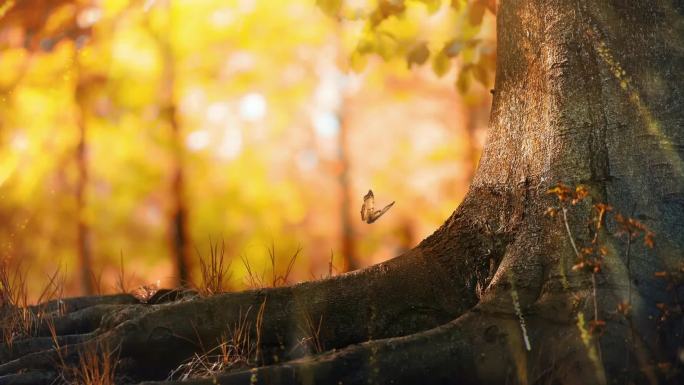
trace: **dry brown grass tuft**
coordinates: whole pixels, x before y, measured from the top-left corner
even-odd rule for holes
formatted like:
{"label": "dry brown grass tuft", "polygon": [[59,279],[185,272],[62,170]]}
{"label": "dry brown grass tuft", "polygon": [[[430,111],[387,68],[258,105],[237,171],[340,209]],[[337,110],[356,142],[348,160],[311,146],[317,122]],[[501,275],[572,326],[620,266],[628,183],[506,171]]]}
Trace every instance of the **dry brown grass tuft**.
{"label": "dry brown grass tuft", "polygon": [[[107,343],[89,343],[84,345],[78,353],[78,361],[76,365],[71,366],[66,364],[62,355],[62,350],[56,345],[60,362],[58,364],[60,374],[59,381],[64,384],[83,385],[116,385],[116,370],[119,362],[118,355],[118,349],[112,349]],[[54,343],[57,344],[57,339],[53,336]]]}
{"label": "dry brown grass tuft", "polygon": [[[27,271],[19,265],[12,268],[6,259],[0,265],[0,332],[3,342],[11,349],[15,340],[32,336],[40,323],[53,315],[47,313],[40,305],[34,309],[29,308],[30,303],[27,282]],[[39,304],[62,296],[64,284],[64,275],[61,281],[57,280],[60,271],[58,268],[54,273],[48,276],[48,280],[37,300]],[[58,308],[59,313],[64,309]]]}
{"label": "dry brown grass tuft", "polygon": [[63,384],[84,385],[116,385],[116,370],[119,361],[118,356],[119,349],[112,349],[108,343],[92,342],[82,345],[78,353],[78,363],[75,365],[68,365],[64,357],[67,352],[67,347],[60,346],[54,323],[52,317],[46,321],[50,333],[54,348],[57,353],[58,361],[54,364],[59,370],[58,382]]}
{"label": "dry brown grass tuft", "polygon": [[267,271],[264,269],[261,274],[257,274],[255,270],[246,257],[242,257],[241,259],[247,273],[247,285],[251,288],[277,287],[284,286],[290,283],[289,278],[294,266],[295,262],[302,250],[299,246],[294,253],[290,257],[286,268],[283,272],[279,272],[276,265],[277,258],[274,244],[272,243],[270,248],[268,250],[268,255],[271,273],[270,282],[265,276]]}
{"label": "dry brown grass tuft", "polygon": [[201,276],[201,284],[196,286],[199,293],[203,296],[208,296],[226,292],[231,276],[230,268],[231,264],[229,261],[226,265],[225,250],[225,240],[219,246],[219,242],[213,243],[210,238],[210,250],[209,259],[202,258],[201,254],[196,250],[200,266]]}
{"label": "dry brown grass tuft", "polygon": [[87,385],[116,385],[115,377],[116,369],[118,362],[118,349],[112,349],[106,344],[88,344],[84,349],[79,352],[79,361],[77,366],[71,370],[72,383]]}
{"label": "dry brown grass tuft", "polygon": [[120,263],[116,281],[115,286],[116,291],[120,293],[128,293],[128,286],[126,282],[125,267],[123,257],[123,253],[124,252],[120,251]]}
{"label": "dry brown grass tuft", "polygon": [[[192,378],[212,376],[233,368],[246,368],[255,366],[260,358],[260,352],[259,347],[266,300],[264,300],[260,307],[253,325],[249,318],[251,307],[243,315],[241,311],[237,322],[229,329],[227,333],[222,335],[217,346],[209,350],[201,349],[205,352],[201,354],[195,353],[191,359],[174,370],[168,376],[167,380],[177,380],[184,381]],[[253,326],[255,328],[256,342],[252,337]]]}
{"label": "dry brown grass tuft", "polygon": [[303,348],[309,353],[319,354],[326,350],[320,337],[320,333],[323,321],[323,317],[322,313],[316,323],[310,314],[306,313],[304,319],[304,326],[300,326],[300,331],[306,336],[300,339],[298,345]]}

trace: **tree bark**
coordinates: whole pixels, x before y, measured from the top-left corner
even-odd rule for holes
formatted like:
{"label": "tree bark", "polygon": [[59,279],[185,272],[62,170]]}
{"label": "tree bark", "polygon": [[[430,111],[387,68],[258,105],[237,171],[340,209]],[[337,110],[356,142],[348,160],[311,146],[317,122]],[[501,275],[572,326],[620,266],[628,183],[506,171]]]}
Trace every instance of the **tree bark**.
{"label": "tree bark", "polygon": [[[264,304],[263,323],[250,333],[260,341],[254,369],[237,369],[190,383],[211,384],[399,383],[529,384],[682,383],[682,321],[677,316],[677,289],[669,289],[655,274],[680,268],[684,246],[684,107],[683,7],[664,2],[510,0],[501,2],[497,15],[498,63],[489,135],[476,176],[463,203],[437,231],[412,250],[386,263],[331,279],[278,288],[183,300],[161,305],[138,306],[127,312],[110,312],[91,335],[94,340],[120,346],[121,372],[130,381],[163,380],[168,371],[216,339],[251,307],[249,322],[257,325],[256,309]],[[657,235],[654,250],[631,240],[628,270],[625,238],[618,235],[619,223],[610,220],[600,236],[608,251],[602,271],[595,274],[571,270],[576,258],[574,246],[588,243],[593,234],[587,227],[591,203],[608,202],[618,211],[635,216]],[[0,367],[6,381],[44,375],[55,352],[26,349]],[[587,185],[591,196],[568,210],[566,224],[544,213],[558,202],[546,192],[558,183]],[[313,355],[297,342],[308,335],[299,328],[306,317],[323,320],[319,337],[324,353]],[[588,324],[595,318],[606,322],[604,334],[591,336]],[[632,309],[626,318],[616,310],[632,291]],[[673,308],[667,320],[657,302]]]}

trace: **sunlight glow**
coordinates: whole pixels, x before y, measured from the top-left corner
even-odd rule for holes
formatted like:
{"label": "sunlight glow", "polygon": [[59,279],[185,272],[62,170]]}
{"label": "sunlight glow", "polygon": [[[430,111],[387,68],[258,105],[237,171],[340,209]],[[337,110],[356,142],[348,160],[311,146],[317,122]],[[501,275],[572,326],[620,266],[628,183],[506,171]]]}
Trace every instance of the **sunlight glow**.
{"label": "sunlight glow", "polygon": [[223,123],[227,121],[230,115],[230,107],[228,103],[222,102],[217,102],[210,104],[207,108],[206,115],[207,121],[213,124],[219,124]]}
{"label": "sunlight glow", "polygon": [[235,22],[237,18],[237,16],[231,8],[222,8],[218,9],[211,14],[210,19],[211,24],[216,27],[220,28],[229,26]]}
{"label": "sunlight glow", "polygon": [[335,113],[329,112],[319,112],[314,114],[312,118],[314,127],[316,132],[320,137],[325,138],[332,138],[338,135],[340,127],[340,123],[338,118]]}
{"label": "sunlight glow", "polygon": [[252,54],[243,51],[239,51],[231,54],[229,58],[225,63],[223,71],[227,74],[243,72],[251,70],[255,64],[255,60]]}
{"label": "sunlight glow", "polygon": [[297,164],[301,172],[309,172],[315,169],[318,164],[318,156],[315,151],[310,149],[306,149],[301,151],[297,154]]}
{"label": "sunlight glow", "polygon": [[77,18],[77,23],[79,27],[83,28],[87,28],[92,26],[101,19],[102,15],[101,9],[94,7],[90,7],[80,12]]}
{"label": "sunlight glow", "polygon": [[193,87],[184,94],[181,100],[180,105],[180,109],[183,114],[188,115],[194,114],[199,112],[206,103],[206,97],[205,93],[203,89],[199,87]]}
{"label": "sunlight glow", "polygon": [[250,122],[254,122],[262,120],[265,116],[267,111],[267,103],[265,98],[262,94],[253,92],[246,95],[240,100],[239,111],[241,117],[245,120]]}
{"label": "sunlight glow", "polygon": [[224,132],[223,138],[216,152],[219,157],[225,160],[230,160],[234,159],[241,153],[243,145],[243,140],[242,133],[239,128],[232,127],[228,127]]}
{"label": "sunlight glow", "polygon": [[245,14],[253,12],[256,8],[256,0],[238,0],[238,8],[241,13]]}
{"label": "sunlight glow", "polygon": [[189,134],[186,139],[186,146],[192,151],[199,151],[206,148],[210,143],[210,136],[208,131],[204,130],[198,130]]}
{"label": "sunlight glow", "polygon": [[10,145],[15,151],[19,152],[23,152],[27,149],[29,144],[28,139],[23,133],[18,133],[13,136],[11,140]]}
{"label": "sunlight glow", "polygon": [[617,60],[603,41],[599,41],[597,51],[600,57],[608,66],[615,77],[619,82],[621,87],[626,93],[629,99],[636,108],[640,115],[649,133],[658,139],[658,144],[665,156],[672,165],[676,173],[680,176],[684,175],[684,162],[674,148],[672,140],[663,133],[660,124],[642,100],[639,93],[633,85],[629,76]]}
{"label": "sunlight glow", "polygon": [[148,12],[155,4],[156,0],[146,0],[144,4],[143,9],[144,12]]}

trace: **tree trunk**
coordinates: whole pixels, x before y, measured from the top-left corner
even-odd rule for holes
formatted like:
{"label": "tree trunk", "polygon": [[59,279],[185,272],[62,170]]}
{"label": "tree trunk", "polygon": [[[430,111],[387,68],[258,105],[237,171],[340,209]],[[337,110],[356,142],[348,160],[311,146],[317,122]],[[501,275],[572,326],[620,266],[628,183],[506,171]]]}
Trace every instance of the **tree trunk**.
{"label": "tree trunk", "polygon": [[[190,242],[188,224],[188,209],[185,196],[185,176],[183,160],[183,150],[184,144],[177,109],[175,93],[176,83],[176,73],[174,56],[169,37],[152,32],[158,43],[161,52],[163,64],[162,85],[162,118],[168,124],[170,131],[172,158],[170,196],[171,194],[171,207],[169,229],[170,250],[175,264],[177,282],[178,286],[186,286],[190,283],[191,273]],[[166,30],[169,34],[173,27],[173,18],[170,3],[166,3],[169,21]]]}
{"label": "tree trunk", "polygon": [[355,230],[353,224],[355,217],[358,221],[358,215],[354,215],[356,210],[352,209],[353,198],[350,177],[350,165],[348,139],[349,126],[347,121],[345,105],[346,101],[344,96],[340,96],[343,102],[337,117],[339,124],[338,147],[338,160],[340,164],[339,176],[338,176],[341,199],[340,211],[341,227],[340,231],[342,258],[342,266],[340,266],[340,271],[345,272],[358,269],[358,260]]}
{"label": "tree trunk", "polygon": [[184,186],[184,174],[182,158],[182,147],[183,145],[176,113],[175,105],[171,103],[165,107],[164,113],[171,126],[172,143],[174,155],[174,161],[172,169],[171,197],[172,203],[171,207],[170,234],[170,241],[172,254],[176,269],[177,281],[180,286],[187,286],[191,280],[190,273],[191,261],[189,252],[188,209],[185,203]]}
{"label": "tree trunk", "polygon": [[86,82],[81,74],[82,70],[76,57],[77,66],[79,73],[79,77],[77,81],[75,93],[75,100],[77,109],[76,114],[76,124],[78,132],[78,141],[76,149],[75,157],[78,174],[75,192],[77,208],[77,245],[78,265],[80,277],[81,288],[81,292],[86,295],[92,295],[94,291],[93,283],[95,279],[92,266],[92,254],[90,226],[86,217],[87,198],[87,194],[86,190],[89,183],[87,144],[86,106],[85,93]]}
{"label": "tree trunk", "polygon": [[[252,370],[236,369],[192,384],[418,383],[441,384],[525,384],[682,383],[682,324],[677,289],[668,289],[662,273],[680,267],[684,245],[684,133],[681,128],[684,121],[684,62],[682,10],[663,2],[503,0],[497,13],[498,62],[489,136],[476,176],[464,201],[442,227],[409,252],[383,264],[330,279],[281,288],[242,292],[152,306],[133,305],[130,311],[112,311],[86,330],[94,340],[120,346],[121,371],[131,381],[163,379],[170,370],[203,346],[216,346],[218,338],[247,312],[258,347]],[[2,354],[12,360],[0,366],[0,373],[16,381],[47,375],[57,354],[20,344]],[[608,201],[618,211],[637,218],[656,234],[656,248],[648,249],[639,238],[626,241],[618,233],[620,223],[612,219],[602,228],[587,226],[592,217],[591,204]],[[591,194],[576,206],[566,201],[561,217],[546,216],[547,209],[558,205],[558,200],[546,191],[561,182],[571,186],[585,184]],[[573,271],[581,247],[592,241],[595,232],[607,252],[600,272]],[[324,352],[313,356],[298,342],[312,335],[301,327],[307,319],[322,320],[316,339]],[[629,298],[632,310],[616,311]],[[255,315],[263,305],[263,322]]]}

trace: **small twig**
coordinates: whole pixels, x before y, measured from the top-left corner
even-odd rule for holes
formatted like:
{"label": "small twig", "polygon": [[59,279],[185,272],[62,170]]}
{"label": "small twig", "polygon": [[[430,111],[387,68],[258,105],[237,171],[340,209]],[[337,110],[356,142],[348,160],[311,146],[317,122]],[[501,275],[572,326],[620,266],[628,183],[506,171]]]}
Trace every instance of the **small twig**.
{"label": "small twig", "polygon": [[267,299],[267,297],[265,296],[257,314],[256,321],[256,345],[255,362],[260,363],[262,357],[261,342],[263,322],[264,318],[265,310]]}
{"label": "small twig", "polygon": [[581,254],[579,252],[575,243],[573,235],[569,226],[569,225],[567,217],[567,210],[568,209],[563,206],[562,207],[562,211],[564,224],[571,244],[574,251],[578,259],[581,258]]}

